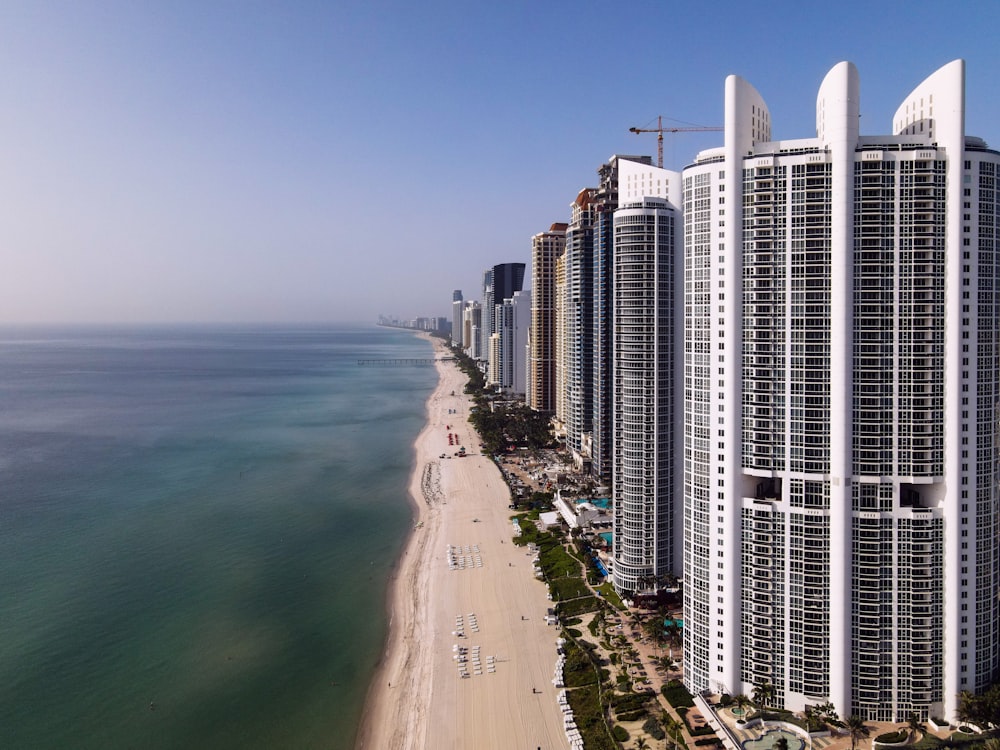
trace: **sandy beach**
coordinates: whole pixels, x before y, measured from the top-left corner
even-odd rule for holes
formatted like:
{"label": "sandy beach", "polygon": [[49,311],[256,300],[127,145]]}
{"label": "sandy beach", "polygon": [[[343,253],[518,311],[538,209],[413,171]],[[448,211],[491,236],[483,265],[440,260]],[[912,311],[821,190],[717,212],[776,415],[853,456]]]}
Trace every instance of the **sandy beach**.
{"label": "sandy beach", "polygon": [[[567,748],[553,680],[557,631],[543,622],[548,603],[545,585],[533,577],[531,559],[526,549],[513,545],[508,490],[495,464],[479,452],[478,438],[467,420],[470,401],[463,391],[466,378],[452,362],[438,362],[439,383],[429,399],[427,425],[418,437],[410,492],[417,508],[415,527],[392,582],[389,606],[390,628],[386,650],[368,696],[356,747],[404,749],[474,747]],[[432,339],[437,357],[449,353],[440,341]],[[463,458],[452,455],[463,445],[469,455]],[[456,435],[455,444],[449,446],[448,434]]]}

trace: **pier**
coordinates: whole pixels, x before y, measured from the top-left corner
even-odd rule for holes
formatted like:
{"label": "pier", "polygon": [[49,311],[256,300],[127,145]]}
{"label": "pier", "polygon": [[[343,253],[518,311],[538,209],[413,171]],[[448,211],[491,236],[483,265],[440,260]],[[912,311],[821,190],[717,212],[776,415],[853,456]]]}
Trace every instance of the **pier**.
{"label": "pier", "polygon": [[443,357],[441,358],[409,358],[387,359],[364,359],[358,360],[358,365],[363,366],[420,366],[433,365],[439,362],[455,361],[455,357]]}

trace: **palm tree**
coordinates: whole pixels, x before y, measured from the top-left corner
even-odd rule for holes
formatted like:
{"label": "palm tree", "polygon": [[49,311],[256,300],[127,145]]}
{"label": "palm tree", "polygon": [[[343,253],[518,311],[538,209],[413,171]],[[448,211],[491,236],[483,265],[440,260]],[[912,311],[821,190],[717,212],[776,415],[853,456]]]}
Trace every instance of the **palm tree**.
{"label": "palm tree", "polygon": [[643,628],[644,633],[653,643],[657,649],[661,649],[668,639],[663,628],[663,620],[658,616],[645,622]]}
{"label": "palm tree", "polygon": [[682,728],[682,724],[668,712],[664,711],[661,722],[665,732],[669,739],[673,747],[684,744],[680,733]]}
{"label": "palm tree", "polygon": [[670,654],[673,655],[673,647],[681,642],[682,638],[682,627],[680,626],[675,618],[671,618],[670,622],[666,627],[666,638],[670,645]]}
{"label": "palm tree", "polygon": [[645,736],[641,736],[637,741],[635,745],[636,750],[648,750],[649,746]]}
{"label": "palm tree", "polygon": [[758,708],[763,709],[769,705],[774,696],[774,687],[766,681],[763,681],[754,686],[752,693],[752,698],[753,702]]}
{"label": "palm tree", "polygon": [[787,738],[782,734],[775,742],[773,746],[774,750],[789,750],[789,743]]}
{"label": "palm tree", "polygon": [[855,715],[848,717],[845,723],[851,738],[851,744],[852,750],[857,750],[857,745],[859,740],[870,737],[870,728],[865,724],[865,720],[862,717]]}
{"label": "palm tree", "polygon": [[916,713],[911,713],[908,719],[908,728],[915,736],[917,732],[924,733],[923,726]]}
{"label": "palm tree", "polygon": [[958,696],[958,704],[955,715],[960,723],[972,723],[978,725],[982,723],[982,706],[983,702],[980,697],[969,691],[965,690],[960,692]]}

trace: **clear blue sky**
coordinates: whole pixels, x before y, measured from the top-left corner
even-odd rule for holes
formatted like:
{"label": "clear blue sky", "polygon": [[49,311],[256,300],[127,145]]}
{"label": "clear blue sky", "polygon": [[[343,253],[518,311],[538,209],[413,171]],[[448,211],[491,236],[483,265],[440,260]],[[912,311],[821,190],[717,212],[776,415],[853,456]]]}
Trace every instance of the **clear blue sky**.
{"label": "clear blue sky", "polygon": [[[0,321],[294,321],[373,320],[377,314],[448,315],[453,288],[477,299],[482,270],[498,262],[529,261],[530,236],[566,218],[578,189],[594,184],[596,168],[613,153],[655,153],[655,136],[628,133],[662,115],[699,125],[721,125],[724,79],[733,72],[749,80],[769,102],[775,138],[812,137],[816,91],[827,70],[841,60],[853,60],[862,75],[862,133],[889,133],[891,115],[905,94],[938,67],[960,56],[967,60],[967,130],[1000,148],[1000,2],[605,2],[430,0],[423,2],[171,2],[5,0],[0,15]],[[680,168],[700,149],[718,144],[719,133],[667,136],[667,167]]]}

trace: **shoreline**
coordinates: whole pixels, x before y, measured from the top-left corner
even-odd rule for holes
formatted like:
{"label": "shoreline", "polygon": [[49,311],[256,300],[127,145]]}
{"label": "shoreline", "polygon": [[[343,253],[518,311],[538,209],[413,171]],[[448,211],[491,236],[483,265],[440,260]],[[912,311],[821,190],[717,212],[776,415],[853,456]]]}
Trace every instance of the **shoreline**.
{"label": "shoreline", "polygon": [[[468,421],[470,398],[463,393],[467,377],[451,362],[437,362],[438,382],[426,402],[426,424],[415,440],[409,495],[415,509],[414,523],[391,576],[387,592],[388,629],[385,645],[367,693],[355,743],[356,749],[381,748],[414,749],[482,744],[486,739],[517,747],[562,747],[566,742],[552,682],[557,631],[543,623],[548,603],[546,586],[534,578],[528,552],[512,544],[508,489],[492,459],[480,455],[478,437]],[[433,343],[435,358],[448,353],[443,341],[420,333]],[[462,459],[453,455],[460,444],[470,453]],[[455,660],[461,647],[465,662]]]}
{"label": "shoreline", "polygon": [[[391,676],[400,672],[402,666],[399,662],[402,658],[400,638],[401,632],[412,625],[407,621],[396,622],[396,612],[403,596],[399,583],[414,574],[415,561],[421,557],[423,546],[419,541],[418,526],[427,523],[426,501],[414,491],[423,473],[420,446],[423,437],[432,427],[431,404],[442,389],[444,375],[441,363],[434,365],[438,371],[438,380],[425,403],[425,422],[413,445],[413,461],[407,493],[412,512],[411,526],[398,558],[393,566],[386,591],[385,611],[387,615],[386,638],[365,698],[360,722],[353,745],[358,749],[377,746],[376,736],[384,729],[387,711],[393,714],[398,713],[388,707],[390,700]],[[430,334],[415,331],[418,337],[427,339],[432,345],[435,358],[447,349]]]}

